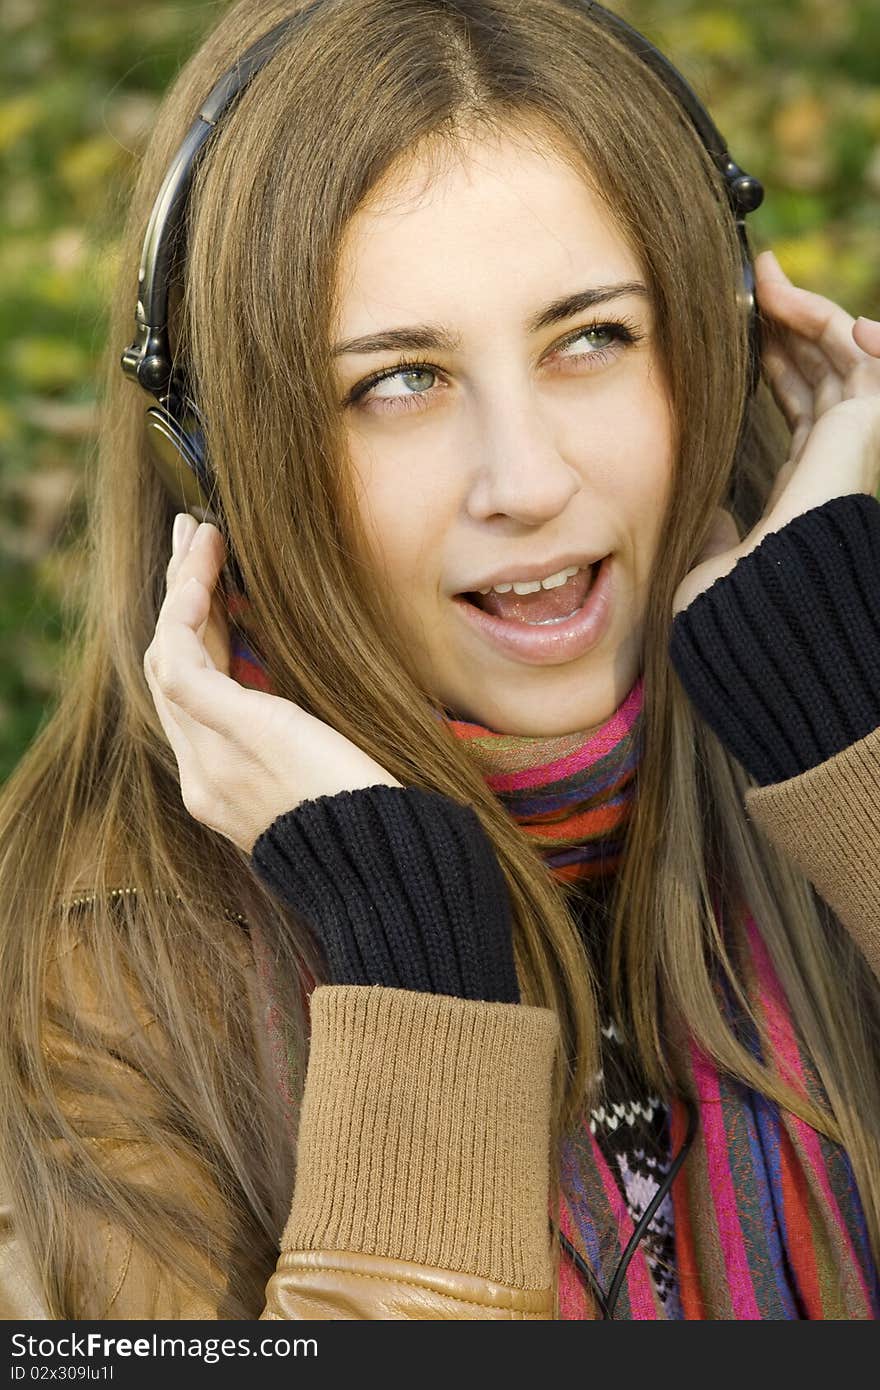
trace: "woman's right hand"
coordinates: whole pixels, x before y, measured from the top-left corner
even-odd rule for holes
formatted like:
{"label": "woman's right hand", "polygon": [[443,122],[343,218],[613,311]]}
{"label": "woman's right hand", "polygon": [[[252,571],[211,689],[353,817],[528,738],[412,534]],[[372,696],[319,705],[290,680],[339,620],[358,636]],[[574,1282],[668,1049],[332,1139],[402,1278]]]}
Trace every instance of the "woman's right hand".
{"label": "woman's right hand", "polygon": [[779,470],[762,516],[742,539],[731,514],[720,507],[702,550],[673,596],[673,617],[688,607],[701,593],[727,574],[769,535],[782,529],[787,523],[830,500],[853,493],[876,496],[880,487],[880,321],[853,317],[832,300],[792,284],[770,251],[761,253],[755,260],[758,303],[772,325],[763,349],[763,359],[774,397],[792,432],[790,458]]}
{"label": "woman's right hand", "polygon": [[375,785],[402,786],[386,770],[339,732],[286,699],[241,686],[228,673],[228,643],[218,625],[224,622],[213,596],[225,558],[225,544],[217,527],[190,519],[189,533],[168,566],[166,594],[143,663],[146,680],[163,728],[177,760],[182,799],[187,811],[197,820],[233,841],[249,855],[259,835],[281,814],[312,798]]}

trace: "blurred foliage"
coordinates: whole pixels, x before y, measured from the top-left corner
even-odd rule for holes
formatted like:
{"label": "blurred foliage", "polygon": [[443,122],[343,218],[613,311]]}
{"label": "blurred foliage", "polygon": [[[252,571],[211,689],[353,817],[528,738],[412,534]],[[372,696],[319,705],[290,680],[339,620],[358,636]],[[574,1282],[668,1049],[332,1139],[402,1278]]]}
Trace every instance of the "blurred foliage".
{"label": "blurred foliage", "polygon": [[[75,604],[82,578],[69,546],[83,526],[83,478],[93,447],[97,414],[95,395],[111,272],[126,193],[162,93],[224,4],[131,5],[130,0],[90,0],[85,9],[66,0],[0,0],[0,223],[3,229],[0,289],[0,779],[7,775],[50,708],[56,691],[66,604]],[[880,5],[877,0],[758,0],[711,4],[703,0],[612,0],[612,6],[672,58],[708,107],[738,162],[766,184],[765,205],[748,220],[755,251],[771,245],[794,281],[829,295],[853,313],[880,317],[880,85]]]}

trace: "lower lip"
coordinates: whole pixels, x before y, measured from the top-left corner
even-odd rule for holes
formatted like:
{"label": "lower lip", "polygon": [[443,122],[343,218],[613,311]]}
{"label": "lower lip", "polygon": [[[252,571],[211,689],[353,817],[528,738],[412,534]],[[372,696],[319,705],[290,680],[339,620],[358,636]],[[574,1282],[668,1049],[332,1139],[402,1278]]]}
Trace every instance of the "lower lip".
{"label": "lower lip", "polygon": [[591,650],[600,640],[608,628],[611,614],[613,590],[612,555],[602,561],[597,575],[582,607],[569,618],[553,624],[533,625],[496,618],[461,597],[454,597],[453,601],[458,609],[479,635],[506,655],[526,664],[559,664],[576,659]]}

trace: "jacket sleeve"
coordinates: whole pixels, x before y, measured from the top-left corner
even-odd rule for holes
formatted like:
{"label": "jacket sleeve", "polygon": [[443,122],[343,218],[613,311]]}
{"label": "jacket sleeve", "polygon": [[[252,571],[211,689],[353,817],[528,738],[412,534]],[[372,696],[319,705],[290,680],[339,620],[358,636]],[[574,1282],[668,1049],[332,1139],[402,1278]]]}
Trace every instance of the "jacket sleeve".
{"label": "jacket sleeve", "polygon": [[800,515],[769,536],[674,618],[669,652],[679,678],[697,710],[758,784],[744,794],[749,818],[804,872],[850,934],[880,978],[880,500],[857,492],[837,497]]}
{"label": "jacket sleeve", "polygon": [[857,943],[876,976],[880,979],[880,726],[839,753],[799,775],[779,783],[748,789],[745,800],[748,813],[770,839],[799,866]]}
{"label": "jacket sleeve", "polygon": [[[276,1267],[265,1267],[264,1297],[251,1316],[260,1319],[425,1318],[551,1318],[548,1180],[551,1075],[557,1032],[555,1013],[518,1004],[490,1003],[374,986],[321,986],[311,996],[312,1033],[300,1124],[297,1176]],[[98,1209],[78,1220],[79,1317],[98,1320],[225,1319],[223,1267],[209,1241],[184,1239],[159,1262]],[[100,1070],[125,1067],[125,1040],[109,1031],[103,1054],[63,1033],[50,1035],[47,1052],[66,1081],[58,1097],[66,1118],[87,1139],[103,1173],[149,1194],[173,1192],[197,1225],[209,1213],[223,1221],[224,1201],[211,1171],[194,1150],[170,1153],[127,1138],[126,1117],[108,1113],[101,1096]],[[37,1275],[41,1252],[25,1249],[11,1203],[0,1200],[0,1312],[4,1318],[50,1318]],[[79,1011],[104,1032],[104,1014],[91,991],[87,957],[76,970]],[[135,1113],[163,1105],[154,1088],[133,1066],[129,1080]],[[202,1265],[216,1296],[199,1294],[181,1272],[181,1255]],[[54,1161],[65,1163],[64,1143],[48,1139]],[[140,1027],[156,1029],[157,1023],[144,1011]]]}
{"label": "jacket sleeve", "polygon": [[312,1030],[299,1147],[299,1175],[276,1274],[269,1286],[265,1317],[514,1318],[549,1316],[548,1160],[550,1075],[556,1027],[549,1011],[520,1006],[507,890],[498,861],[473,809],[429,790],[380,786],[316,798],[277,818],[253,846],[253,866],[266,885],[307,920],[324,948],[330,982],[311,995]]}
{"label": "jacket sleeve", "polygon": [[551,1075],[558,1026],[551,1010],[515,1004],[476,1001],[376,986],[321,986],[313,992],[311,1046],[300,1124],[297,1180],[276,1271],[268,1282],[264,1319],[484,1319],[547,1319],[552,1317],[548,1200]]}

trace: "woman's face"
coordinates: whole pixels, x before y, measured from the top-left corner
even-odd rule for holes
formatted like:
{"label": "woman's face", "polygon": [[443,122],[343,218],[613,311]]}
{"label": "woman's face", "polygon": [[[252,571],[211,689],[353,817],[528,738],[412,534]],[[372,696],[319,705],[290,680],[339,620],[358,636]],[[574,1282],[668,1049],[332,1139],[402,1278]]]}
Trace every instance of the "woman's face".
{"label": "woman's face", "polygon": [[[568,164],[548,149],[542,153],[511,134],[476,138],[438,172],[413,161],[382,185],[351,221],[342,250],[334,361],[361,510],[372,556],[392,593],[425,689],[457,715],[505,733],[551,735],[595,728],[622,702],[640,671],[646,588],[670,491],[674,428],[654,339],[652,309],[638,264],[608,214]],[[497,583],[543,578],[578,565],[579,574],[541,593],[476,595],[487,614],[460,596]],[[611,557],[573,621],[553,620],[579,606],[593,559]],[[608,297],[591,305],[585,297],[601,289]]]}

